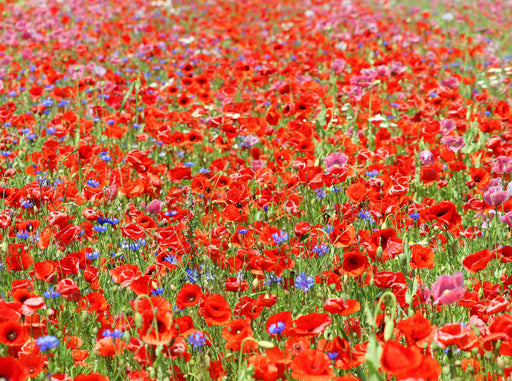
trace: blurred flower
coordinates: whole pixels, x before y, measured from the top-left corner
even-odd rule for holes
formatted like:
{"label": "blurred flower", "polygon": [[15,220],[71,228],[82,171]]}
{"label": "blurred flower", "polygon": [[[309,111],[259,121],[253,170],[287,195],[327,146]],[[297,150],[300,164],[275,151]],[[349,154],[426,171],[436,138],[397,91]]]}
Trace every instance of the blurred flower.
{"label": "blurred flower", "polygon": [[345,166],[348,161],[348,157],[344,153],[340,153],[336,152],[337,153],[332,153],[323,159],[326,166],[326,172],[328,172],[336,168],[341,168],[345,167]]}
{"label": "blurred flower", "polygon": [[431,151],[427,150],[423,150],[425,151],[421,151],[419,157],[421,165],[424,166],[430,165],[434,164],[435,160],[434,156]]}
{"label": "blurred flower", "polygon": [[49,349],[57,347],[60,341],[57,337],[49,335],[50,336],[41,336],[37,339],[36,343],[39,348],[41,351],[45,351]]}
{"label": "blurred flower", "polygon": [[159,200],[155,199],[156,200],[151,201],[149,205],[148,204],[145,211],[151,214],[158,214],[161,210],[163,205],[165,205],[165,203]]}
{"label": "blurred flower", "polygon": [[461,272],[457,272],[452,275],[440,275],[432,287],[432,295],[434,300],[434,304],[448,305],[456,302],[461,299],[465,292],[463,286],[464,281],[464,277]]}

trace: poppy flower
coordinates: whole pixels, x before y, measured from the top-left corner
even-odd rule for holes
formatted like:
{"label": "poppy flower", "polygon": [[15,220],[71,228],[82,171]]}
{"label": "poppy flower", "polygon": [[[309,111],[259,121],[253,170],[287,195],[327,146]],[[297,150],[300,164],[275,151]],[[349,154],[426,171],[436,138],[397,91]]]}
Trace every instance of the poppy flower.
{"label": "poppy flower", "polygon": [[488,263],[497,256],[491,252],[487,248],[478,252],[469,255],[463,259],[462,264],[467,271],[471,273],[475,273],[487,267]]}
{"label": "poppy flower", "polygon": [[399,380],[413,377],[417,377],[415,371],[421,366],[424,359],[418,347],[403,347],[400,343],[393,341],[386,341],[384,344],[381,357],[381,365],[383,370],[391,376],[395,376]]}
{"label": "poppy flower", "polygon": [[343,256],[343,262],[341,268],[342,272],[348,276],[355,277],[359,276],[365,272],[369,265],[369,262],[367,256],[361,253],[355,252],[346,252]]}
{"label": "poppy flower", "polygon": [[231,319],[232,313],[229,305],[223,296],[218,294],[213,294],[206,299],[201,307],[201,313],[205,320],[208,326],[215,325],[224,325],[228,323]]}
{"label": "poppy flower", "polygon": [[223,328],[222,333],[222,337],[227,341],[226,348],[229,350],[238,351],[243,350],[243,352],[255,351],[257,349],[258,345],[255,339],[252,337],[253,331],[250,325],[250,321],[246,319],[234,319]]}
{"label": "poppy flower", "polygon": [[444,326],[439,328],[435,332],[434,336],[434,340],[443,348],[445,348],[452,345],[457,346],[461,350],[469,350],[474,347],[478,346],[478,338],[473,329],[464,327],[460,324],[448,324]]}
{"label": "poppy flower", "polygon": [[306,349],[297,355],[292,361],[290,365],[292,371],[291,376],[297,379],[305,381],[325,381],[334,379],[334,374],[329,357],[323,352],[313,349]]}
{"label": "poppy flower", "polygon": [[293,321],[293,326],[288,331],[289,336],[315,336],[319,335],[332,323],[332,319],[327,314],[323,313],[311,313],[300,317]]}
{"label": "poppy flower", "polygon": [[499,118],[504,120],[512,118],[512,109],[510,105],[505,101],[504,100],[500,100],[496,106],[494,110],[494,114]]}
{"label": "poppy flower", "polygon": [[347,316],[360,310],[361,306],[359,302],[355,300],[351,300],[349,299],[345,301],[343,298],[328,298],[324,304],[324,310],[332,314],[339,314],[343,316]]}
{"label": "poppy flower", "polygon": [[19,323],[15,321],[7,321],[0,323],[0,343],[10,346],[21,346],[25,344],[29,339],[30,341],[30,336],[25,327]]}
{"label": "poppy flower", "polygon": [[432,269],[434,265],[434,251],[429,247],[423,247],[425,246],[414,244],[411,249],[412,253],[411,268],[427,268]]}
{"label": "poppy flower", "polygon": [[463,286],[464,281],[464,277],[462,273],[457,272],[452,275],[443,275],[439,276],[435,282],[432,287],[432,295],[434,300],[434,304],[452,304],[456,302],[461,299],[465,292]]}
{"label": "poppy flower", "polygon": [[0,357],[0,379],[3,379],[11,381],[23,381],[27,380],[28,376],[27,372],[25,370],[21,364],[15,359],[11,357]]}
{"label": "poppy flower", "polygon": [[254,367],[254,373],[253,377],[255,380],[266,381],[276,381],[280,379],[284,376],[285,367],[284,364],[277,362],[269,356],[265,355],[258,354],[250,357],[248,361],[249,365]]}
{"label": "poppy flower", "polygon": [[181,310],[198,304],[203,294],[201,289],[198,285],[192,284],[185,284],[178,293],[176,297],[176,306]]}
{"label": "poppy flower", "polygon": [[402,320],[397,323],[397,327],[405,336],[406,341],[407,345],[414,345],[418,343],[429,342],[431,341],[434,332],[434,328],[431,324],[429,320],[422,315],[421,311],[417,310],[413,316],[409,318]]}

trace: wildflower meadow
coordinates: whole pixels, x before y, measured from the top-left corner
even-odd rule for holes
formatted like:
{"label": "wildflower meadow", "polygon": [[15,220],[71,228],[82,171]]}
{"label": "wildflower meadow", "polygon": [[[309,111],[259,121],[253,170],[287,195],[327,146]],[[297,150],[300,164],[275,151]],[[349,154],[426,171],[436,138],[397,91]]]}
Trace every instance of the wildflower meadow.
{"label": "wildflower meadow", "polygon": [[345,381],[432,380],[512,380],[512,2],[508,0],[274,0],[2,0],[0,12],[0,381],[81,381],[260,380]]}

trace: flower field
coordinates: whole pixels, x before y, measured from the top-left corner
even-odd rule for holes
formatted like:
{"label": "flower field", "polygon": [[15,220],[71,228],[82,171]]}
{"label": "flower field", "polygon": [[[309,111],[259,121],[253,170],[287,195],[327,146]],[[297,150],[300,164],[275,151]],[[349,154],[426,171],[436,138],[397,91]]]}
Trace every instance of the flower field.
{"label": "flower field", "polygon": [[109,380],[301,380],[372,381],[405,380],[512,380],[512,31],[512,3],[508,0],[444,1],[254,0],[69,0],[0,1],[0,380],[102,381]]}

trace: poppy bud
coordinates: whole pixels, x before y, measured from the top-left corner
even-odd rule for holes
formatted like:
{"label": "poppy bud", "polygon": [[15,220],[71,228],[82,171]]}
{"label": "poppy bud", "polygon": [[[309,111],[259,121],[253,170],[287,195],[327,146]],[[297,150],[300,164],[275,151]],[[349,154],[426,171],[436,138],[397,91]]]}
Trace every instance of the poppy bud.
{"label": "poppy bud", "polygon": [[258,345],[263,348],[267,349],[271,349],[275,347],[275,345],[271,342],[263,340],[262,341],[258,341]]}
{"label": "poppy bud", "polygon": [[131,335],[129,331],[126,331],[124,332],[122,337],[124,341],[128,343],[130,341],[131,337]]}
{"label": "poppy bud", "polygon": [[391,339],[393,335],[394,327],[394,321],[390,318],[386,318],[386,323],[384,331],[384,340],[387,341]]}
{"label": "poppy bud", "polygon": [[498,357],[496,361],[497,367],[499,370],[503,370],[506,366],[505,362],[502,356],[501,356],[499,357]]}
{"label": "poppy bud", "polygon": [[134,316],[134,322],[137,329],[140,329],[142,327],[143,323],[142,315],[138,312],[136,312]]}
{"label": "poppy bud", "polygon": [[376,256],[377,258],[381,258],[383,253],[383,249],[382,246],[379,246],[376,251]]}

